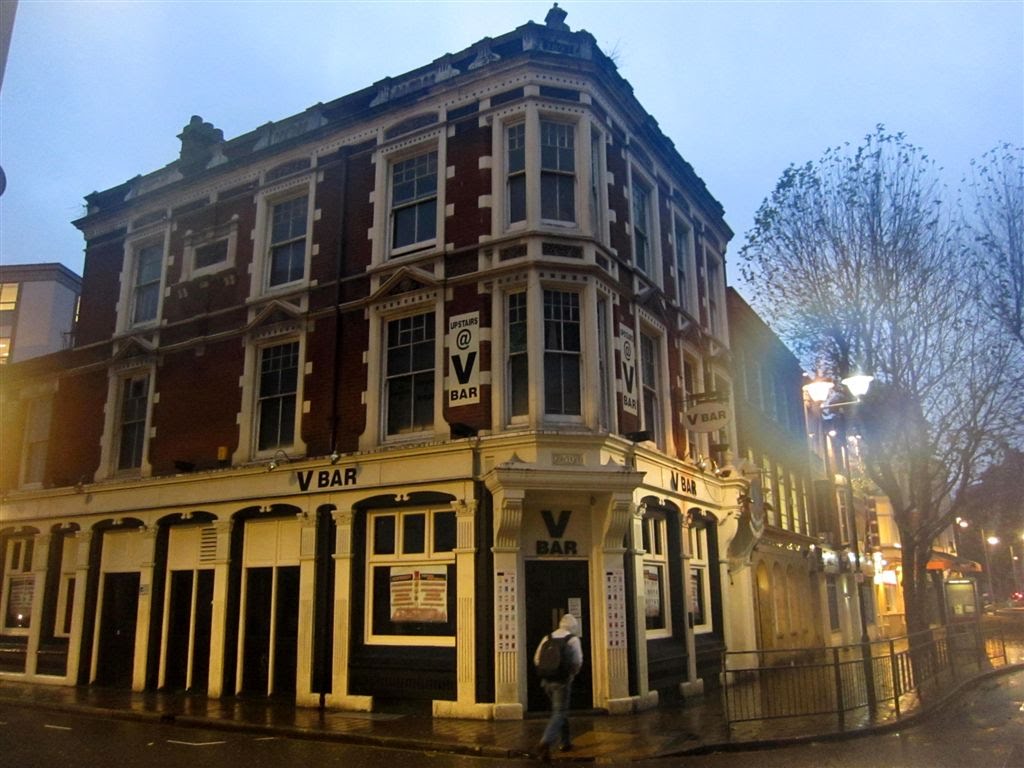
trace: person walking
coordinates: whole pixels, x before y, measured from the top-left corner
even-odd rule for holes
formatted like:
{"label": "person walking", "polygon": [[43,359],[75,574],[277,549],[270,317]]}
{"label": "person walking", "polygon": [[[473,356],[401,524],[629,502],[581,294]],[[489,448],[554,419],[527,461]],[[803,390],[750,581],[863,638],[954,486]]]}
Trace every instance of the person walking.
{"label": "person walking", "polygon": [[[545,762],[550,761],[552,747],[559,741],[561,752],[572,750],[568,712],[570,704],[572,681],[579,672],[583,663],[582,647],[579,636],[579,625],[575,616],[568,613],[562,616],[558,628],[542,639],[534,654],[534,664],[541,676],[541,684],[550,701],[551,715],[538,747],[538,757]],[[542,657],[546,656],[545,647],[548,643],[558,647],[560,662],[554,667]]]}

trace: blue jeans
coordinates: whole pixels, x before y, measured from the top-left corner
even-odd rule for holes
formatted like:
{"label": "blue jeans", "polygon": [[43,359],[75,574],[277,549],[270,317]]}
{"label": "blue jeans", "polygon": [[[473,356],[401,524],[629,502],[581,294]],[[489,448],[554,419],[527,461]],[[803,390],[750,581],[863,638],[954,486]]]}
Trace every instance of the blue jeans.
{"label": "blue jeans", "polygon": [[560,740],[562,747],[571,745],[568,715],[571,693],[571,680],[565,683],[544,680],[541,684],[551,703],[551,715],[540,742],[550,747]]}

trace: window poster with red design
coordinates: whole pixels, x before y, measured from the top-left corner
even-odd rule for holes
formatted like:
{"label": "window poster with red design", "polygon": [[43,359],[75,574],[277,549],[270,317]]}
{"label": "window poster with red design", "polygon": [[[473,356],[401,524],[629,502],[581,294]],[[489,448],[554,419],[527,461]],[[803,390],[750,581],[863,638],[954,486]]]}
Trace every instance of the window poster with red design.
{"label": "window poster with red design", "polygon": [[430,566],[391,567],[390,579],[391,622],[412,622],[443,623],[447,621],[447,568],[443,566]]}

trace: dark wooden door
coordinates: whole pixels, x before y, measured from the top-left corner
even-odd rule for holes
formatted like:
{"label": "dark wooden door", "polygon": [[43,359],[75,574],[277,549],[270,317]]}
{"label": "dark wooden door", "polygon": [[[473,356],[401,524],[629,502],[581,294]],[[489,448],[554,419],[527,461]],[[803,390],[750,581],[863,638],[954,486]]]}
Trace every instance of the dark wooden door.
{"label": "dark wooden door", "polygon": [[526,638],[528,658],[528,711],[547,711],[549,704],[533,665],[533,655],[542,638],[557,627],[562,616],[570,611],[570,603],[580,606],[579,622],[584,663],[572,686],[571,709],[591,709],[593,700],[591,666],[588,562],[584,561],[562,560],[527,560],[526,565]]}
{"label": "dark wooden door", "polygon": [[120,688],[130,688],[132,684],[140,577],[138,572],[105,574],[103,585],[103,600],[97,662],[96,684]]}

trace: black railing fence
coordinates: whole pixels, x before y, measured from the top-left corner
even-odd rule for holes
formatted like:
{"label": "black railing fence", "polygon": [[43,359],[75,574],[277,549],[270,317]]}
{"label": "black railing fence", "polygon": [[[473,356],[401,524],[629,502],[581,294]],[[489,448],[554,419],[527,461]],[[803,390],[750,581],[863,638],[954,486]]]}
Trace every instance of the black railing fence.
{"label": "black railing fence", "polygon": [[845,730],[897,719],[944,695],[953,686],[995,668],[1024,661],[1024,637],[1013,633],[1008,640],[1005,627],[978,622],[965,622],[931,629],[914,635],[843,646],[792,649],[724,652],[723,664],[723,695],[726,718],[731,728],[736,724],[792,718],[820,718],[822,731],[836,727]]}

